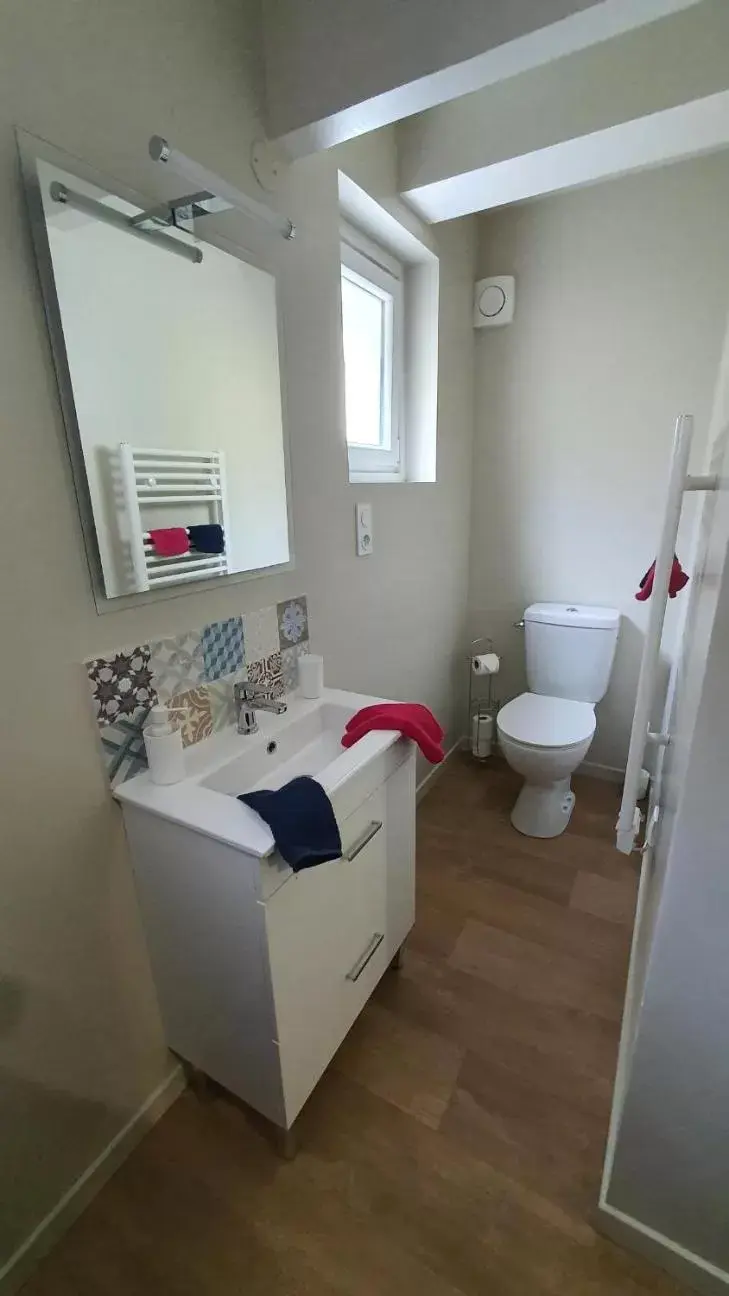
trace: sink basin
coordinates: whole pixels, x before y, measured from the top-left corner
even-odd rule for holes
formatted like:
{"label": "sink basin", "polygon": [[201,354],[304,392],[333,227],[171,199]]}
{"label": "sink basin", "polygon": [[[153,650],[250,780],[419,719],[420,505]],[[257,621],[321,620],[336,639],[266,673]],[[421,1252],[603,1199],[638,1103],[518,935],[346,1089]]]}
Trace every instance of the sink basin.
{"label": "sink basin", "polygon": [[200,781],[200,786],[235,797],[243,792],[260,788],[277,789],[293,778],[303,775],[316,776],[343,754],[341,740],[347,722],[354,713],[353,709],[326,701],[308,714],[290,719],[275,738],[268,737],[249,746],[245,745],[247,740],[261,735],[243,736],[241,753]]}
{"label": "sink basin", "polygon": [[262,788],[276,789],[300,774],[316,777],[331,799],[340,818],[382,782],[387,772],[380,758],[398,743],[410,743],[394,731],[371,732],[349,749],[342,749],[341,740],[348,719],[360,709],[383,700],[339,690],[325,689],[322,698],[309,701],[290,694],[286,713],[279,716],[258,710],[258,733],[240,736],[232,726],[185,751],[186,778],[171,786],[154,785],[147,771],[118,786],[114,794],[126,810],[141,809],[226,843],[255,857],[271,855],[276,848],[269,828],[257,814],[237,799],[240,793]]}

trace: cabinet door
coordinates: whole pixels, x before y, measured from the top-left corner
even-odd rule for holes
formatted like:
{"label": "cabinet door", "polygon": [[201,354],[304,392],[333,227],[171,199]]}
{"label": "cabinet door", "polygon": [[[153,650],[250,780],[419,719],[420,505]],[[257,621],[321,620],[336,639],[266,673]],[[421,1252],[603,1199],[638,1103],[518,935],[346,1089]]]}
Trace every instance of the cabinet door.
{"label": "cabinet door", "polygon": [[265,904],[270,966],[287,1121],[292,1122],[388,965],[390,954],[387,931],[386,835],[384,825],[385,792],[379,788],[342,826],[343,857],[295,874]]}

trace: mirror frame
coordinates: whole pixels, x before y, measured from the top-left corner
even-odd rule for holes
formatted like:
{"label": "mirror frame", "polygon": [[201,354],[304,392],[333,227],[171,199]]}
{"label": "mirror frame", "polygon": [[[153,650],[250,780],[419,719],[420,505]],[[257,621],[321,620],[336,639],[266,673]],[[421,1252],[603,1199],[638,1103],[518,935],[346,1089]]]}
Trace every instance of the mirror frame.
{"label": "mirror frame", "polygon": [[[101,561],[70,370],[36,163],[38,159],[56,166],[144,210],[165,200],[161,194],[146,195],[118,181],[49,142],[18,128],[16,138],[39,285],[57,387],[74,490],[80,518],[84,547],[97,614],[114,612],[219,588],[224,584],[235,584],[293,570],[295,566],[289,424],[286,394],[286,367],[280,279],[268,255],[225,237],[205,226],[205,239],[199,235],[199,222],[195,232],[196,242],[207,243],[272,276],[275,282],[284,465],[289,554],[288,562],[209,578],[188,581],[177,587],[108,597],[105,591]],[[208,216],[205,221],[216,221],[216,216]],[[271,233],[262,236],[270,243]]]}

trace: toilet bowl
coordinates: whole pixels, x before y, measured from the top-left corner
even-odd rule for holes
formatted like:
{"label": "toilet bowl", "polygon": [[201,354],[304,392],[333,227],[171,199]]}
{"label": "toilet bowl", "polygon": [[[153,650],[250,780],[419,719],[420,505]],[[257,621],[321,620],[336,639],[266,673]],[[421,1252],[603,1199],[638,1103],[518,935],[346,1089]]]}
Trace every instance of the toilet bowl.
{"label": "toilet bowl", "polygon": [[575,800],[570,784],[570,776],[586,756],[594,736],[596,724],[594,705],[587,702],[526,692],[508,703],[497,714],[497,728],[501,750],[509,765],[526,779],[511,814],[512,825],[524,835],[545,838],[557,836],[567,827]]}

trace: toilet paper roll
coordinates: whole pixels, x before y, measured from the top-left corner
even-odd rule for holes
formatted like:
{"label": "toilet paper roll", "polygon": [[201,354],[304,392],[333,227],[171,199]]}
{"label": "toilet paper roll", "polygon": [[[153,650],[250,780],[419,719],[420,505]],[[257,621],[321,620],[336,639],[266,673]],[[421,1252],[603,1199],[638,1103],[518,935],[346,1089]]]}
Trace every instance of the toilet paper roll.
{"label": "toilet paper roll", "polygon": [[472,718],[471,746],[472,754],[479,759],[486,759],[491,755],[494,729],[494,716],[474,714]]}
{"label": "toilet paper roll", "polygon": [[500,666],[500,660],[497,654],[494,653],[478,654],[472,657],[471,664],[473,673],[477,675],[482,675],[487,674],[492,675],[498,673]]}

